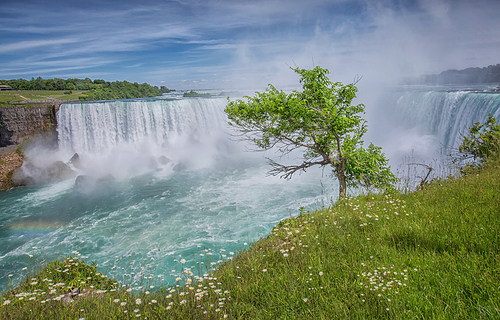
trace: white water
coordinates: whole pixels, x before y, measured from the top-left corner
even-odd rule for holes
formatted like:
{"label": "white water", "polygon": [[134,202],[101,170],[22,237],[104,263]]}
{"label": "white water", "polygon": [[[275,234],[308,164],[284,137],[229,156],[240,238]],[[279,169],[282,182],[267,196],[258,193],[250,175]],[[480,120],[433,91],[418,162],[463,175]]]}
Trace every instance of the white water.
{"label": "white water", "polygon": [[83,166],[103,175],[109,172],[119,179],[145,172],[158,167],[158,157],[164,156],[173,161],[173,164],[181,163],[193,169],[210,166],[221,156],[229,156],[238,148],[228,140],[223,112],[225,99],[150,99],[148,100],[99,102],[90,104],[80,103],[64,105],[58,114],[59,147],[70,156],[75,152],[80,153]]}
{"label": "white water", "polygon": [[385,93],[377,104],[377,109],[371,112],[371,118],[370,128],[375,127],[371,134],[383,148],[390,159],[393,166],[398,164],[403,157],[413,154],[417,161],[423,159],[427,161],[448,155],[458,147],[463,135],[468,133],[468,129],[476,122],[486,122],[489,113],[500,120],[500,92],[492,91],[496,86],[481,85],[473,87],[405,87],[393,88]]}

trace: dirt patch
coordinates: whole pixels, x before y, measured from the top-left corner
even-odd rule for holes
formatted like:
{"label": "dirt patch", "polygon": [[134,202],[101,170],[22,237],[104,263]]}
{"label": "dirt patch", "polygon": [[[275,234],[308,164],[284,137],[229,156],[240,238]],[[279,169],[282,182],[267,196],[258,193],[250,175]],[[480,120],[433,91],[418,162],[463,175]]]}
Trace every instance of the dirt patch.
{"label": "dirt patch", "polygon": [[0,154],[0,190],[6,190],[12,187],[12,181],[11,179],[13,171],[17,168],[21,166],[23,162],[23,158],[20,152],[13,150],[14,151],[7,152]]}

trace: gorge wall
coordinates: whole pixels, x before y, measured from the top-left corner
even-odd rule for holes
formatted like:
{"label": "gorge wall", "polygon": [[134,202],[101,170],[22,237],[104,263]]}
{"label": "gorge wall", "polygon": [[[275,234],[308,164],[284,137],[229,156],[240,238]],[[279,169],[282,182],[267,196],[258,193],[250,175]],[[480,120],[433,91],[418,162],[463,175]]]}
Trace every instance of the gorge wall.
{"label": "gorge wall", "polygon": [[0,107],[0,148],[21,143],[24,138],[38,134],[45,133],[50,133],[56,139],[56,112],[59,106],[54,104],[39,104],[41,105],[19,106]]}

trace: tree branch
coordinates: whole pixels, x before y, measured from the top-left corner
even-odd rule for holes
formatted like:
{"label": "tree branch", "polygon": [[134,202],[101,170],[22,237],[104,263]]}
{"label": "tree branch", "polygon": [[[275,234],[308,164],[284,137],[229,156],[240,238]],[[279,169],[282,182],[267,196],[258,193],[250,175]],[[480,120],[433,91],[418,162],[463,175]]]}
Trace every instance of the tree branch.
{"label": "tree branch", "polygon": [[305,161],[299,165],[292,165],[288,166],[280,164],[269,158],[266,158],[271,166],[273,168],[267,172],[267,175],[275,176],[280,175],[280,178],[289,179],[291,178],[293,174],[300,170],[305,172],[307,168],[315,165],[319,165],[324,166],[330,164],[327,160],[313,161]]}

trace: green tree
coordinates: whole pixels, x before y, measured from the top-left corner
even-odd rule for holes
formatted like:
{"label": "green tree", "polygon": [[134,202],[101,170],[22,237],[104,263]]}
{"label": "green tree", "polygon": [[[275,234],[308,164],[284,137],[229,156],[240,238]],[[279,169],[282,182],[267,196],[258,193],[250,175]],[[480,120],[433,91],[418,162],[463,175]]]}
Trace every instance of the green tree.
{"label": "green tree", "polygon": [[500,154],[500,125],[497,124],[497,121],[492,114],[489,114],[486,122],[482,124],[478,122],[474,123],[472,127],[470,127],[468,136],[464,136],[461,144],[458,150],[459,156],[458,160],[472,160],[473,163],[485,164],[490,159]]}
{"label": "green tree", "polygon": [[345,198],[348,185],[355,187],[360,186],[383,188],[391,186],[396,180],[380,147],[370,144],[366,150],[363,146],[362,136],[367,132],[366,121],[359,115],[364,113],[364,104],[352,105],[352,100],[356,97],[357,87],[353,84],[344,85],[339,82],[331,82],[328,77],[329,70],[318,67],[310,69],[291,68],[299,75],[303,90],[287,94],[271,85],[262,93],[258,93],[253,97],[245,97],[246,101],[240,100],[230,101],[225,109],[231,125],[237,128],[244,139],[251,141],[262,151],[277,147],[285,155],[297,149],[303,150],[302,164],[294,165],[283,165],[269,159],[272,169],[268,172],[273,175],[279,175],[284,178],[291,178],[294,173],[316,165],[332,167],[333,173],[339,181],[339,197]]}
{"label": "green tree", "polygon": [[168,89],[166,86],[162,86],[159,88],[162,93],[168,93],[172,91],[173,90]]}
{"label": "green tree", "polygon": [[65,85],[65,89],[68,90],[75,90],[76,88],[76,86],[71,82],[67,82]]}

